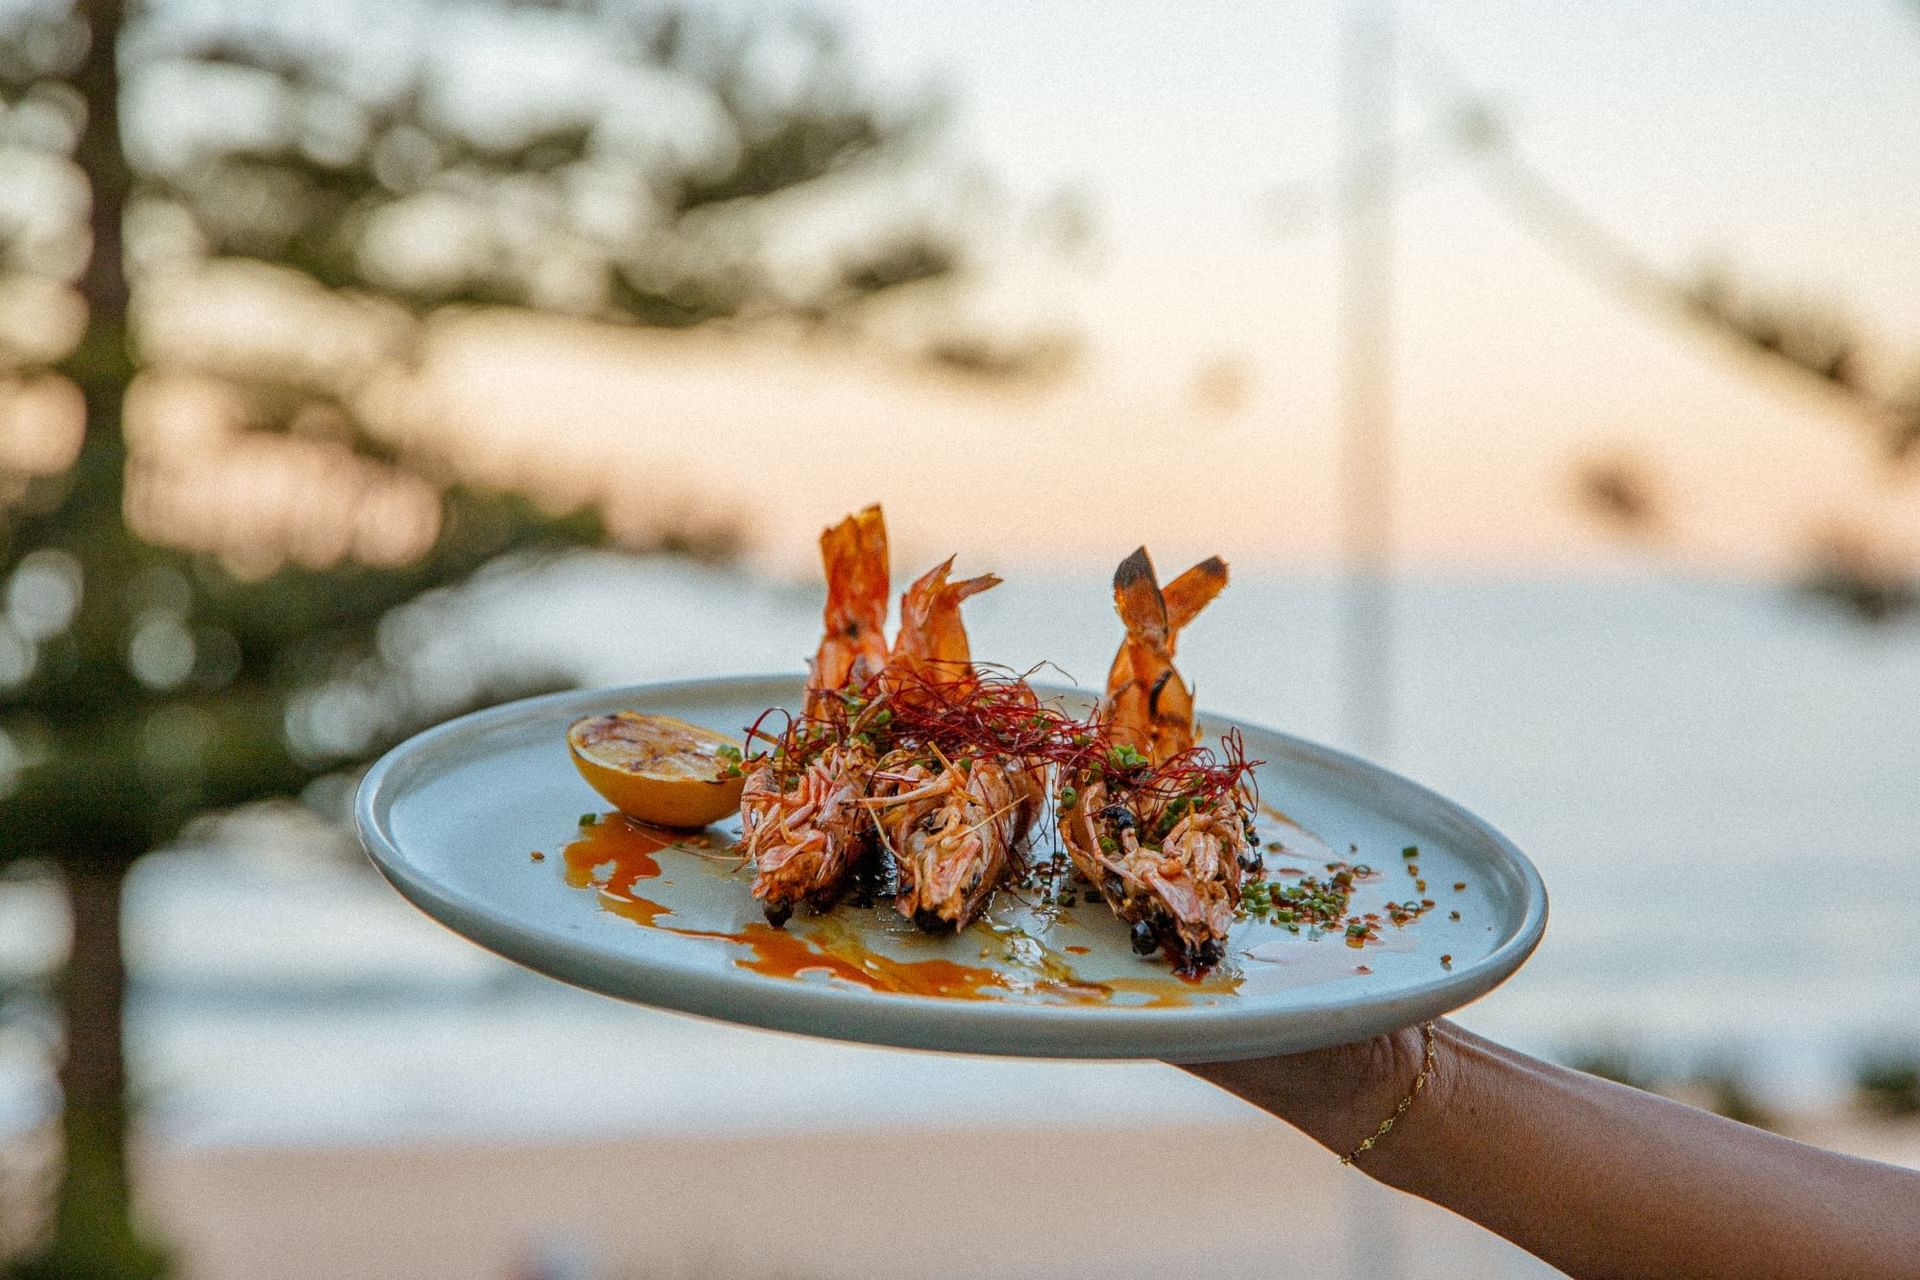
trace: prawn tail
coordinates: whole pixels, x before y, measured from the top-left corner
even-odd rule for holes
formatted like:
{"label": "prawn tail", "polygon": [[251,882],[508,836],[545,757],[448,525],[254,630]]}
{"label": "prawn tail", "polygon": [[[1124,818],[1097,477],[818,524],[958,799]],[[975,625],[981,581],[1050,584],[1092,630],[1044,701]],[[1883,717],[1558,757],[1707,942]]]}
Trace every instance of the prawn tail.
{"label": "prawn tail", "polygon": [[1213,556],[1188,569],[1165,586],[1163,593],[1171,648],[1180,630],[1193,620],[1228,584],[1228,567],[1220,557]]}
{"label": "prawn tail", "polygon": [[881,508],[873,504],[823,531],[819,542],[828,586],[825,616],[828,632],[843,631],[854,625],[883,639],[890,584],[890,569],[887,534]]}
{"label": "prawn tail", "polygon": [[1166,600],[1158,584],[1150,557],[1144,546],[1137,549],[1122,562],[1116,571],[1113,584],[1116,609],[1126,629],[1128,643],[1152,651],[1165,651],[1170,638],[1169,617]]}
{"label": "prawn tail", "polygon": [[966,680],[971,674],[971,651],[960,608],[965,599],[998,585],[1001,579],[991,574],[950,582],[951,556],[918,578],[901,596],[901,626],[893,647],[893,665],[899,675],[940,684]]}
{"label": "prawn tail", "polygon": [[1146,548],[1140,547],[1120,564],[1114,579],[1115,606],[1127,632],[1109,672],[1104,714],[1117,741],[1146,752],[1156,764],[1193,745],[1193,694],[1173,666],[1176,635],[1227,585],[1227,565],[1214,556],[1186,570],[1162,591]]}
{"label": "prawn tail", "polygon": [[888,653],[885,631],[890,585],[890,570],[886,529],[880,506],[871,505],[821,532],[820,547],[827,585],[823,638],[813,664],[808,687],[817,693],[861,685],[884,668]]}

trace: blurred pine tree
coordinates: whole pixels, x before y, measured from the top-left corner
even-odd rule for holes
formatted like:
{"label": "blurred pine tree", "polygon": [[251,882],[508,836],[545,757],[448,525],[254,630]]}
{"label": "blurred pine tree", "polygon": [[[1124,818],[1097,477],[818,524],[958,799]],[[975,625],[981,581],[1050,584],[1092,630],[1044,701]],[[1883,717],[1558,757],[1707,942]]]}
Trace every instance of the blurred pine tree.
{"label": "blurred pine tree", "polygon": [[[418,364],[431,326],[457,309],[506,308],[641,326],[772,326],[860,338],[878,299],[939,293],[964,265],[959,233],[891,198],[935,116],[924,104],[892,110],[864,89],[832,32],[803,18],[750,25],[594,0],[449,6],[205,6],[31,0],[0,9],[0,458],[8,612],[0,625],[0,857],[56,863],[72,906],[73,948],[57,997],[65,1023],[63,1151],[51,1231],[19,1275],[100,1278],[160,1275],[167,1261],[131,1219],[121,1013],[127,986],[118,915],[128,867],[200,813],[294,793],[456,706],[420,695],[379,624],[402,604],[463,582],[499,557],[610,540],[605,503],[555,515],[528,496],[534,481],[489,489],[464,474],[458,446],[394,431],[381,409]],[[738,531],[663,503],[618,530],[627,547],[726,556]],[[450,28],[480,32],[488,65],[568,71],[571,94],[521,93],[465,67]],[[301,510],[248,495],[223,468],[249,449],[291,474]],[[181,297],[227,297],[241,318],[216,334],[182,320]],[[778,231],[798,223],[832,244],[801,268],[778,252]],[[173,415],[216,440],[187,446],[156,426]],[[946,334],[923,352],[982,349]],[[469,688],[470,703],[511,691]]]}

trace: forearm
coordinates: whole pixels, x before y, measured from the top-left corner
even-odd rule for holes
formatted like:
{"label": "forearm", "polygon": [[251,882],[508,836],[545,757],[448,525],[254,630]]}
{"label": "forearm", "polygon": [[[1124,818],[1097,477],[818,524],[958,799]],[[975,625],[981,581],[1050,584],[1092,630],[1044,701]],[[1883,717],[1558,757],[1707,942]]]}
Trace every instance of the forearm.
{"label": "forearm", "polygon": [[[1440,1023],[1436,1074],[1414,1108],[1356,1165],[1379,1180],[1457,1211],[1576,1277],[1794,1277],[1819,1274],[1920,1278],[1920,1174],[1819,1150],[1651,1095],[1538,1061]],[[1208,1065],[1192,1070],[1294,1123],[1334,1152],[1350,1152],[1406,1092],[1421,1060],[1417,1031],[1358,1046],[1282,1059]]]}

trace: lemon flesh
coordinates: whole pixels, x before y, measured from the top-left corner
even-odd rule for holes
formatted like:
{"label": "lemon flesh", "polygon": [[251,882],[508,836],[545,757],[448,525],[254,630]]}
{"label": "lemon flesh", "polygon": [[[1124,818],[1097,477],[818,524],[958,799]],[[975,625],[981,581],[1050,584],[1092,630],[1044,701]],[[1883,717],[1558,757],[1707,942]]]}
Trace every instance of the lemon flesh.
{"label": "lemon flesh", "polygon": [[714,731],[673,718],[625,710],[576,720],[567,731],[570,754],[583,777],[601,796],[627,816],[648,824],[684,828],[700,828],[738,810],[744,779],[736,772],[729,778],[721,774],[738,764],[738,743]]}

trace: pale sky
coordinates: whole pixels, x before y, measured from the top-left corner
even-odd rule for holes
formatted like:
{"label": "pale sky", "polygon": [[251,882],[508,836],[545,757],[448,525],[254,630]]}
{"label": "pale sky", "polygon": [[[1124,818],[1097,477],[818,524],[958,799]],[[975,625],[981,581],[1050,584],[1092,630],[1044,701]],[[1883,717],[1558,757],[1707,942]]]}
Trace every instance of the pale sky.
{"label": "pale sky", "polygon": [[[954,105],[946,151],[1004,182],[1018,207],[1065,188],[1085,195],[1095,212],[1099,248],[1085,268],[1012,272],[1001,289],[1022,307],[1071,320],[1088,349],[1066,381],[1042,392],[979,391],[836,357],[627,335],[589,342],[475,330],[446,349],[454,407],[507,466],[527,451],[575,461],[585,484],[611,453],[638,459],[651,488],[735,493],[752,514],[770,564],[804,566],[818,526],[870,498],[885,501],[907,557],[965,548],[987,561],[1061,555],[1116,560],[1139,541],[1165,547],[1167,562],[1215,550],[1239,562],[1323,563],[1336,546],[1336,240],[1328,227],[1280,232],[1273,191],[1325,173],[1334,161],[1340,4],[979,2],[943,5],[833,0],[863,61],[891,83],[942,85]],[[1752,282],[1828,295],[1920,364],[1920,15],[1891,0],[1546,6],[1515,0],[1405,1],[1404,114],[1417,128],[1432,78],[1414,48],[1429,42],[1499,106],[1522,151],[1623,237],[1680,274],[1711,258],[1737,264]],[[1683,492],[1693,560],[1748,569],[1780,563],[1828,513],[1858,509],[1920,548],[1920,482],[1886,494],[1843,424],[1593,287],[1542,251],[1461,172],[1440,173],[1398,203],[1399,525],[1404,561],[1417,566],[1593,566],[1624,556],[1568,502],[1570,466],[1590,451],[1632,446],[1663,465]],[[1191,395],[1196,370],[1224,355],[1246,363],[1250,388],[1237,411],[1210,410]]]}

